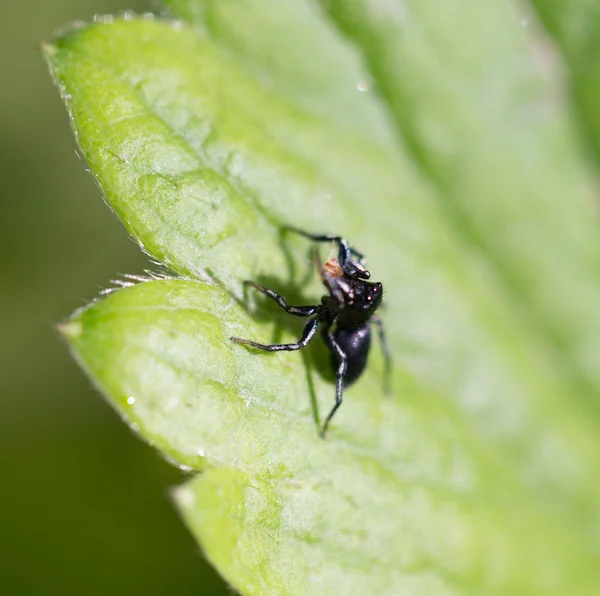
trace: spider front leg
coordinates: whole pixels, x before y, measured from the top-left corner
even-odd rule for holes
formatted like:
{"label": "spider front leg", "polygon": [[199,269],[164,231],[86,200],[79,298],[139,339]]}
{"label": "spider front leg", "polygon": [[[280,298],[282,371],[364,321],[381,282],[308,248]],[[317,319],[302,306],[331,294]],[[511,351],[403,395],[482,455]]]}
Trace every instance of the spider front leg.
{"label": "spider front leg", "polygon": [[314,235],[292,226],[286,226],[285,229],[296,233],[316,242],[334,242],[338,244],[339,250],[339,261],[342,266],[353,255],[358,259],[360,264],[364,265],[366,262],[365,256],[361,253],[353,248],[351,248],[346,240],[340,236],[332,235]]}
{"label": "spider front leg", "polygon": [[306,347],[308,344],[314,337],[316,333],[319,321],[318,318],[314,318],[307,323],[303,331],[301,339],[297,343],[289,344],[276,344],[268,345],[259,343],[252,340],[239,338],[240,337],[230,337],[230,340],[236,343],[251,346],[263,350],[271,352],[282,351],[294,351]]}
{"label": "spider front leg", "polygon": [[328,346],[338,357],[338,368],[336,372],[336,389],[335,404],[327,417],[321,430],[321,436],[325,438],[329,424],[335,413],[342,403],[343,397],[344,378],[347,370],[347,357],[345,353],[336,341],[331,331],[327,330],[323,334],[325,340]]}

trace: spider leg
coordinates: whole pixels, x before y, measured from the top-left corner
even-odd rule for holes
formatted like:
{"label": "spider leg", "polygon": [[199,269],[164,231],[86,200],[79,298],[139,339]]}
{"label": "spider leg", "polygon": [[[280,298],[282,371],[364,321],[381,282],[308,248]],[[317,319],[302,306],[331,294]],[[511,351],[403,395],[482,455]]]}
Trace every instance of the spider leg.
{"label": "spider leg", "polygon": [[376,325],[378,332],[379,339],[381,344],[385,362],[384,367],[384,392],[389,395],[391,387],[391,356],[384,329],[384,324],[381,318],[377,315],[373,315],[370,320],[372,324]]}
{"label": "spider leg", "polygon": [[319,321],[319,318],[314,318],[307,323],[303,331],[301,339],[297,343],[289,344],[277,344],[267,345],[256,342],[252,340],[235,337],[230,337],[230,340],[236,343],[247,345],[263,350],[271,352],[282,351],[294,351],[306,347],[308,344],[314,337],[316,333]]}
{"label": "spider leg", "polygon": [[315,305],[303,306],[290,306],[283,297],[275,292],[264,287],[255,282],[247,280],[243,282],[245,286],[250,286],[261,292],[272,299],[286,312],[293,315],[301,317],[307,317],[316,314],[320,310],[320,306]]}
{"label": "spider leg", "polygon": [[285,226],[287,230],[292,231],[316,242],[334,242],[338,244],[339,248],[339,259],[341,266],[353,255],[358,259],[362,265],[366,262],[364,255],[358,251],[350,247],[347,241],[342,237],[334,235],[314,235],[292,226]]}
{"label": "spider leg", "polygon": [[336,341],[331,331],[327,330],[323,334],[325,340],[330,349],[338,356],[338,368],[336,372],[336,390],[335,403],[332,409],[328,415],[321,430],[321,436],[325,438],[329,424],[335,413],[342,403],[343,397],[344,378],[347,370],[347,358],[345,353]]}

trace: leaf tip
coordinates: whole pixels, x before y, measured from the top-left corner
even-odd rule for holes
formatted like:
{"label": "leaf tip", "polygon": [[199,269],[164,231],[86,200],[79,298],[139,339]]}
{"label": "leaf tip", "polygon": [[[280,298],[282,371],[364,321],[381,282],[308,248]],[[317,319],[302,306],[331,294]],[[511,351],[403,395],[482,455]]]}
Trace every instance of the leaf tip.
{"label": "leaf tip", "polygon": [[58,47],[54,44],[46,42],[41,42],[39,48],[46,60],[50,61],[53,57],[58,51]]}
{"label": "leaf tip", "polygon": [[57,327],[59,332],[67,339],[72,341],[80,338],[83,332],[83,327],[81,321],[71,319],[57,325]]}
{"label": "leaf tip", "polygon": [[193,508],[196,500],[194,492],[192,488],[189,485],[185,484],[180,486],[175,487],[171,492],[171,497],[181,511],[187,511]]}

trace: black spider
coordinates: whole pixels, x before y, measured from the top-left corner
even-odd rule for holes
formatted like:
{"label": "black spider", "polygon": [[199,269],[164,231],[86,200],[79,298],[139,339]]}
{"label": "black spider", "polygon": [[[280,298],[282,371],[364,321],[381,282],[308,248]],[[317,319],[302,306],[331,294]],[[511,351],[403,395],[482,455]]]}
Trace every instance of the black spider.
{"label": "black spider", "polygon": [[294,351],[305,347],[314,337],[319,326],[323,338],[332,354],[332,364],[336,374],[336,401],[321,430],[321,436],[325,436],[330,421],[342,402],[343,389],[360,377],[366,365],[371,342],[370,323],[377,326],[385,357],[386,388],[388,383],[390,368],[390,356],[386,345],[382,320],[375,313],[382,300],[383,287],[380,282],[367,282],[371,275],[364,267],[365,260],[363,255],[349,246],[345,239],[332,235],[314,235],[295,228],[286,228],[316,242],[336,242],[339,249],[338,258],[331,258],[322,266],[315,251],[313,256],[320,270],[322,282],[330,293],[322,297],[320,305],[290,306],[282,296],[252,281],[245,281],[244,285],[250,285],[274,300],[286,313],[302,317],[313,317],[306,325],[299,341],[293,344],[264,345],[251,340],[231,337],[232,341],[268,351]]}

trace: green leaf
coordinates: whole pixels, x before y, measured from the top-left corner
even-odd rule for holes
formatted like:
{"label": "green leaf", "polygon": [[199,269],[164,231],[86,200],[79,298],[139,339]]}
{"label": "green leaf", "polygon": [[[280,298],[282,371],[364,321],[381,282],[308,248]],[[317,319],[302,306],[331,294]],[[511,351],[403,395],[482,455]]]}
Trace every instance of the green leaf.
{"label": "green leaf", "polygon": [[[462,0],[446,10],[431,2],[301,1],[211,1],[171,0],[172,11],[186,20],[118,19],[70,33],[45,49],[51,70],[63,94],[80,147],[112,208],[144,249],[182,277],[150,280],[112,293],[75,314],[62,328],[79,362],[132,427],[178,465],[201,473],[174,493],[185,520],[221,574],[242,594],[595,594],[600,590],[598,513],[600,316],[595,299],[600,288],[600,249],[590,196],[594,175],[577,141],[573,113],[556,98],[561,79],[556,64],[541,73],[532,49],[541,37],[536,27],[522,28],[515,5]],[[334,391],[327,352],[317,344],[300,353],[258,354],[228,340],[233,335],[277,342],[298,337],[302,325],[254,296],[243,297],[241,280],[254,278],[299,303],[311,303],[322,293],[310,272],[307,241],[281,231],[289,222],[314,232],[341,232],[369,256],[372,275],[384,283],[386,328],[394,357],[392,397],[382,395],[382,355],[375,345],[367,373],[348,390],[326,441],[318,437],[319,422],[332,406]]]}

